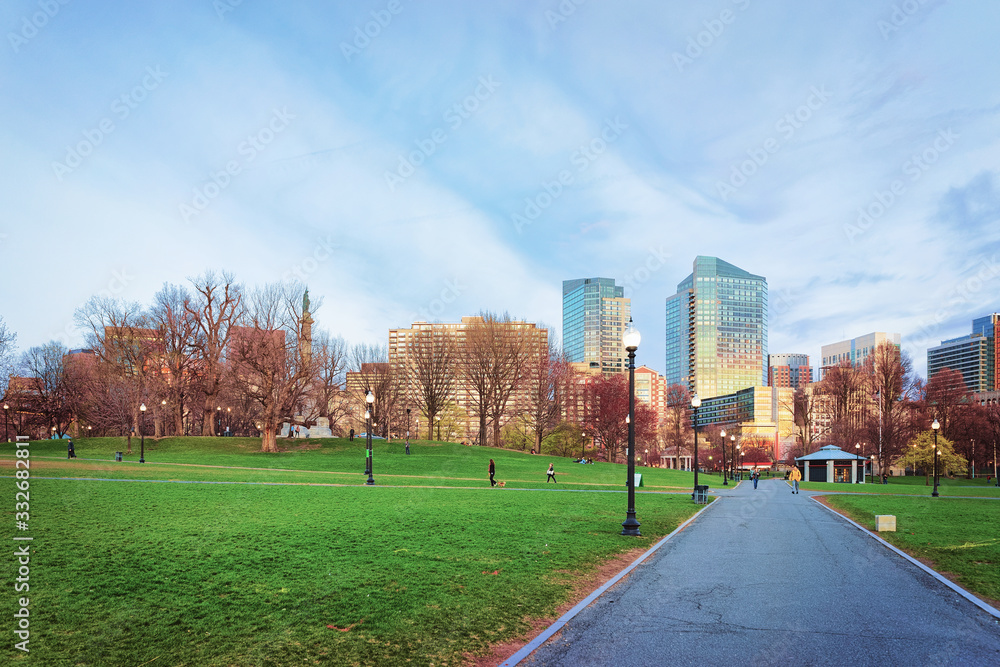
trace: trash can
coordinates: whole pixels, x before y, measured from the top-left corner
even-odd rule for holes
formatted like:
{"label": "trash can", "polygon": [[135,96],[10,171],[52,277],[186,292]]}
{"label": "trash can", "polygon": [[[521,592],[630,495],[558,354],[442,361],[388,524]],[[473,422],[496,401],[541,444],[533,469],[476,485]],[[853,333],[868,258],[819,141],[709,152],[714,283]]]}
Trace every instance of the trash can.
{"label": "trash can", "polygon": [[694,500],[695,504],[706,504],[707,502],[708,492],[709,486],[705,485],[695,485]]}
{"label": "trash can", "polygon": [[123,461],[123,453],[119,451],[115,453],[115,462],[119,462]]}

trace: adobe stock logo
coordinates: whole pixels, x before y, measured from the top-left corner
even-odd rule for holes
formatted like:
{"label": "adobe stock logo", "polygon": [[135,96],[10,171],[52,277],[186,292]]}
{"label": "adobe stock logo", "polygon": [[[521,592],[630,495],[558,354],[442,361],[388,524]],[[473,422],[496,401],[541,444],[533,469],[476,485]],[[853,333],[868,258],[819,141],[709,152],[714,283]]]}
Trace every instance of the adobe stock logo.
{"label": "adobe stock logo", "polygon": [[39,30],[45,27],[59,12],[61,7],[68,4],[71,0],[39,0],[36,5],[42,10],[34,13],[29,17],[23,16],[19,33],[9,32],[7,36],[14,53],[19,53],[21,47],[38,35]]}

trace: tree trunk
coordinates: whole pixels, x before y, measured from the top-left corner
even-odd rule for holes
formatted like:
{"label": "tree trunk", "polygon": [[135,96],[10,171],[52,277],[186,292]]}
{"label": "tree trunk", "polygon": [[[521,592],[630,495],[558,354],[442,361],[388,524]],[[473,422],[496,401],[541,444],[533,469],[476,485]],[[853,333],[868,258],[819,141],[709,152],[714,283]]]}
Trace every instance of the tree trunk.
{"label": "tree trunk", "polygon": [[277,444],[277,419],[270,418],[265,420],[262,426],[262,446],[261,451],[267,453],[278,453],[279,451]]}
{"label": "tree trunk", "polygon": [[217,435],[215,421],[216,410],[213,406],[214,402],[214,395],[206,395],[204,406],[204,412],[202,430],[202,436],[209,436],[213,437]]}
{"label": "tree trunk", "polygon": [[181,436],[185,435],[184,431],[183,422],[183,402],[180,402],[178,406],[177,410],[174,415],[175,427],[176,435]]}
{"label": "tree trunk", "polygon": [[485,411],[480,414],[479,423],[480,421],[480,430],[478,436],[479,441],[481,446],[487,446],[487,421]]}

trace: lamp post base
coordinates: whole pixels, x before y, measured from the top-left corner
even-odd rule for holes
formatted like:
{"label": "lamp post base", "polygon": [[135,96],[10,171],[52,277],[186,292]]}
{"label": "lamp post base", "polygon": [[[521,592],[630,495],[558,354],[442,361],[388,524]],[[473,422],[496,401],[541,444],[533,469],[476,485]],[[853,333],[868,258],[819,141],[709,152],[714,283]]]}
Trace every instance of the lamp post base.
{"label": "lamp post base", "polygon": [[634,512],[628,512],[626,520],[622,523],[623,529],[621,534],[628,536],[641,536],[639,529],[641,524],[636,520]]}

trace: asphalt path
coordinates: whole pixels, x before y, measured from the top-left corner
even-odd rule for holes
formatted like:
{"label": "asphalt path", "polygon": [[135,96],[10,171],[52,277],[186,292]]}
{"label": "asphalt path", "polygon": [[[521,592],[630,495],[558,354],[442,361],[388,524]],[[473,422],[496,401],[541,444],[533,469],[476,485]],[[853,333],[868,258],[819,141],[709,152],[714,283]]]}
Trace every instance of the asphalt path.
{"label": "asphalt path", "polygon": [[[734,489],[719,490],[719,499],[621,581],[567,622],[563,629],[519,664],[524,665],[612,665],[616,667],[660,665],[962,665],[1000,665],[1000,622],[944,584],[817,503],[804,490],[795,496],[784,480],[762,479],[757,490],[746,480]],[[641,496],[637,500],[641,522]]]}

